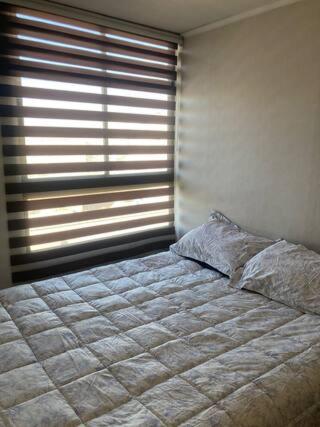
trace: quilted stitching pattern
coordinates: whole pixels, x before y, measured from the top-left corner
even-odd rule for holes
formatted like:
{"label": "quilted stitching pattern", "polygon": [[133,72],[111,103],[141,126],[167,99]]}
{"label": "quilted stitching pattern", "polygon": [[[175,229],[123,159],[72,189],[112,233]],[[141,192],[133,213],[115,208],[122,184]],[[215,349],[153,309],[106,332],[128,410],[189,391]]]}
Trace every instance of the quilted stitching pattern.
{"label": "quilted stitching pattern", "polygon": [[65,427],[81,425],[89,427],[112,426],[162,426],[271,427],[297,426],[319,414],[317,403],[320,396],[320,316],[305,314],[250,292],[230,288],[227,280],[217,273],[169,252],[135,260],[131,260],[78,273],[0,291],[0,426],[24,426]]}

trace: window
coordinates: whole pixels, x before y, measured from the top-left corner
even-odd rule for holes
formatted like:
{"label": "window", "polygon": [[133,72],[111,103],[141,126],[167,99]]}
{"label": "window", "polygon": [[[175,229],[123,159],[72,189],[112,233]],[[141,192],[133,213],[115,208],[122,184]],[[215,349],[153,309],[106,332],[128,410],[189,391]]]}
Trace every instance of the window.
{"label": "window", "polygon": [[12,269],[14,282],[24,281],[61,273],[138,254],[148,250],[167,247],[174,237],[173,218],[173,151],[175,116],[176,44],[134,35],[63,17],[9,5],[5,5],[1,14],[4,31],[1,73],[3,77],[0,85],[3,151],[4,155]]}

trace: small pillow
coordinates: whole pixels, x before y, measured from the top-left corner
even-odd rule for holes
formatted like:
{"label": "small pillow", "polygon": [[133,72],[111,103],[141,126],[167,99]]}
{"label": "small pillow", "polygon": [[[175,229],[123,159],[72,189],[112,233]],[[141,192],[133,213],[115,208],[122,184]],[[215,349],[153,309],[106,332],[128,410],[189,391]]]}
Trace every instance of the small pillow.
{"label": "small pillow", "polygon": [[276,301],[280,302],[304,312],[316,313],[320,315],[320,255],[308,249],[301,245],[297,245],[284,241],[280,241],[256,255],[255,257],[248,261],[243,270],[242,276],[239,282],[234,281],[234,287],[239,288],[244,288],[256,292]]}
{"label": "small pillow", "polygon": [[211,216],[208,222],[192,230],[186,234],[176,243],[169,248],[179,255],[203,262],[230,277],[251,258],[256,254],[274,243],[273,241],[265,238],[252,235],[242,230],[223,215],[215,211]]}

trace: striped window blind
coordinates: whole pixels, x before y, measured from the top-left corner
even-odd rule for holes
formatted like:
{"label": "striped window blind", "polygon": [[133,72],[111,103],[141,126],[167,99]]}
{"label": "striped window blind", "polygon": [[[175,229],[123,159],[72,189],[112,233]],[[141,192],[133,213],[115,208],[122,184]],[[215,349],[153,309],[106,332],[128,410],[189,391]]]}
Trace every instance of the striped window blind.
{"label": "striped window blind", "polygon": [[136,35],[60,16],[1,3],[1,62],[0,107],[2,142],[13,282],[33,280],[135,255],[151,250],[165,248],[174,240],[173,213],[173,162],[175,127],[175,99],[177,47],[175,43]]}

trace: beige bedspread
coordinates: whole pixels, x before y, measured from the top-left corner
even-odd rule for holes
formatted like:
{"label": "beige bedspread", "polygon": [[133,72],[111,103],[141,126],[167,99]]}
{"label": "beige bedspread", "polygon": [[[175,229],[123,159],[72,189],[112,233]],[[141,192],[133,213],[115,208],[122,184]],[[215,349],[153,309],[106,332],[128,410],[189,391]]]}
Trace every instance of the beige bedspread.
{"label": "beige bedspread", "polygon": [[142,426],[147,427],[172,426],[249,427],[315,427],[320,425],[320,316],[305,314],[248,291],[232,289],[220,274],[167,252],[140,259],[123,262],[57,278],[4,290],[0,294],[0,426],[57,427],[84,425],[89,427],[112,426]]}

